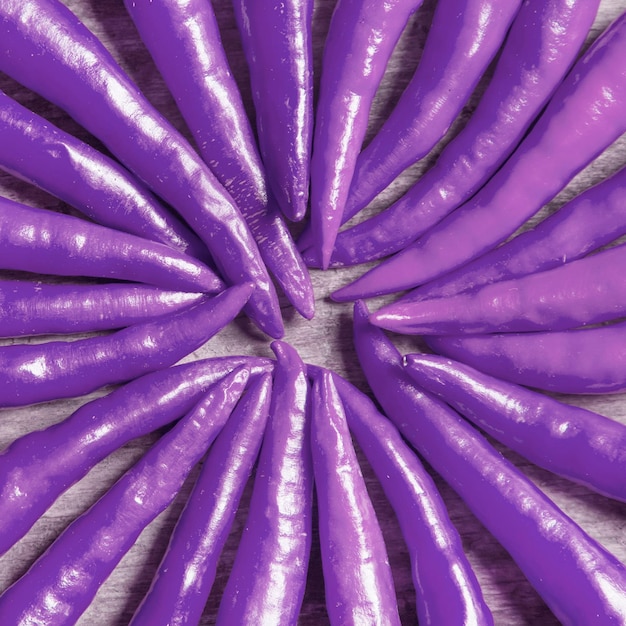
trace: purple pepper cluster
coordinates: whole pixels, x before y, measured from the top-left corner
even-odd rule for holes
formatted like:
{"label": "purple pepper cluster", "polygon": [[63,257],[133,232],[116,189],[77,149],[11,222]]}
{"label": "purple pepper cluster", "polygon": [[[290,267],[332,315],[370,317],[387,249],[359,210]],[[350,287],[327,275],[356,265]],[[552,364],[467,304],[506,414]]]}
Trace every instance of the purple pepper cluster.
{"label": "purple pepper cluster", "polygon": [[[52,211],[0,197],[0,337],[13,341],[0,345],[0,410],[97,394],[55,424],[17,437],[0,454],[0,557],[16,547],[61,496],[100,463],[135,439],[153,437],[143,456],[62,531],[0,595],[0,624],[76,624],[145,529],[185,492],[185,502],[149,588],[129,614],[132,626],[200,624],[218,579],[225,547],[236,533],[236,549],[214,616],[216,624],[298,624],[318,549],[326,619],[332,624],[404,624],[380,511],[374,504],[366,475],[372,473],[399,528],[414,589],[411,618],[422,624],[489,625],[498,623],[436,481],[442,479],[508,554],[560,624],[626,624],[626,567],[500,452],[499,444],[544,470],[619,502],[626,502],[626,424],[560,400],[554,394],[613,394],[626,391],[626,282],[619,267],[625,256],[624,168],[581,193],[532,229],[516,233],[626,130],[626,11],[582,53],[601,0],[437,0],[417,68],[377,131],[368,139],[372,112],[392,57],[409,25],[420,21],[422,0],[336,0],[316,67],[313,1],[233,0],[232,19],[249,72],[249,103],[231,69],[219,15],[207,0],[124,0],[124,8],[180,112],[182,130],[148,99],[101,41],[62,0],[3,0],[0,4],[0,72],[53,105],[90,135],[87,141],[0,91],[0,168],[68,205],[65,211]],[[373,261],[367,273],[331,294],[334,302],[356,301],[352,315],[354,352],[370,396],[329,367],[309,363],[285,337],[285,301],[306,321],[315,317],[314,278]],[[197,351],[245,316],[271,343],[273,358],[240,354],[196,359]],[[443,144],[443,149],[403,196],[367,218],[359,217],[407,171]],[[447,135],[481,82],[488,81],[466,123],[451,138]],[[362,300],[410,290],[371,313]],[[383,330],[417,339],[403,355]]]}

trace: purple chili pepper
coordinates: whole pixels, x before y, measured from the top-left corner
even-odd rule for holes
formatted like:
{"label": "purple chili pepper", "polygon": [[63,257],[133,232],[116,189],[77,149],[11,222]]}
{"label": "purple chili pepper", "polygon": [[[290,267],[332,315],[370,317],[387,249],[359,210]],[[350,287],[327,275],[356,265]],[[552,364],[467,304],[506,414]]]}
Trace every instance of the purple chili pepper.
{"label": "purple chili pepper", "polygon": [[246,524],[220,605],[216,623],[238,625],[249,623],[280,625],[295,624],[299,615],[305,588],[311,541],[313,474],[310,444],[310,426],[307,414],[308,384],[305,367],[294,349],[284,342],[273,342],[272,347],[277,359],[275,370],[270,415],[262,446]]}
{"label": "purple chili pepper", "polygon": [[26,573],[0,596],[0,617],[5,624],[44,624],[51,626],[74,624],[91,602],[100,587],[124,555],[133,545],[144,528],[173,501],[189,472],[205,453],[232,411],[249,378],[247,370],[240,368],[212,387],[200,402],[166,434],[88,510],[72,522]]}
{"label": "purple chili pepper", "polygon": [[24,107],[0,91],[0,168],[49,192],[100,224],[165,244],[197,258],[207,259],[208,249],[189,228],[170,211],[164,208],[156,197],[134,176],[115,161]]}
{"label": "purple chili pepper", "polygon": [[485,438],[446,404],[418,388],[403,368],[401,355],[380,329],[369,324],[367,308],[358,302],[355,308],[355,343],[359,360],[370,386],[385,412],[408,440],[455,490],[478,518],[510,554],[525,575],[560,621],[565,624],[622,623],[626,622],[626,568],[561,511],[550,499],[489,444]]}
{"label": "purple chili pepper", "polygon": [[[549,0],[545,2],[523,2],[504,44],[489,84],[465,126],[445,147],[435,163],[402,198],[380,213],[338,235],[330,266],[352,265],[384,257],[403,249],[458,206],[469,199],[497,170],[511,153],[561,81],[578,53],[592,24],[598,8],[599,0]],[[362,203],[353,203],[347,207],[343,217],[344,224],[362,208]]]}
{"label": "purple chili pepper", "polygon": [[191,410],[208,388],[243,364],[255,378],[272,368],[270,361],[257,358],[239,357],[223,357],[198,361],[156,371],[131,381],[105,396],[86,403],[64,420],[45,429],[29,433],[13,441],[0,455],[0,518],[4,520],[3,530],[0,536],[0,554],[4,553],[25,534],[63,492],[87,474],[90,469],[111,453],[131,440],[163,427]]}
{"label": "purple chili pepper", "polygon": [[585,409],[560,402],[552,398],[482,373],[466,365],[436,355],[412,354],[405,357],[406,370],[420,387],[438,396],[481,429],[534,463],[550,471],[587,486],[609,497],[626,502],[626,425]]}
{"label": "purple chili pepper", "polygon": [[309,274],[288,229],[268,191],[266,177],[238,88],[230,70],[211,3],[206,0],[163,0],[157,3],[146,0],[126,0],[125,5],[151,55],[163,76],[192,132],[200,153],[215,175],[231,195],[243,214],[256,241],[263,259],[290,301],[303,316],[309,319],[314,315],[314,297]]}
{"label": "purple chili pepper", "polygon": [[327,609],[331,624],[341,625],[354,624],[400,625],[400,621],[392,574],[381,529],[366,487],[351,439],[342,403],[329,371],[321,371],[314,377],[311,404],[312,456],[319,516],[318,520],[326,602]]}
{"label": "purple chili pepper", "polygon": [[250,73],[250,77],[260,148],[270,187],[284,214],[292,220],[301,220],[305,215],[309,194],[309,167],[313,129],[313,97],[312,24],[313,0],[233,0],[234,11]]}
{"label": "purple chili pepper", "polygon": [[52,341],[40,344],[14,344],[0,347],[0,407],[21,406],[44,401],[87,394],[105,385],[120,383],[173,364],[201,346],[233,319],[240,312],[252,289],[250,284],[228,288],[223,293],[177,312],[140,324],[134,325],[111,334],[72,341]]}
{"label": "purple chili pepper", "polygon": [[88,276],[139,282],[155,285],[164,289],[211,293],[222,290],[225,284],[205,265],[198,260],[161,243],[150,241],[75,217],[44,209],[34,208],[0,197],[0,268],[4,270],[14,270],[63,276]]}
{"label": "purple chili pepper", "polygon": [[422,0],[395,0],[383,2],[376,0],[339,0],[335,7],[325,44],[319,98],[316,111],[315,128],[311,168],[311,222],[314,247],[321,256],[321,266],[326,270],[331,255],[357,158],[365,137],[371,105],[394,48],[412,13],[422,4]]}
{"label": "purple chili pepper", "polygon": [[359,156],[356,166],[346,210],[353,214],[365,206],[406,168],[427,154],[445,134],[471,94],[486,69],[502,45],[511,24],[522,4],[522,0],[439,0],[417,70],[381,129]]}
{"label": "purple chili pepper", "polygon": [[155,317],[182,309],[203,299],[203,294],[165,291],[151,286],[119,283],[103,284],[51,284],[38,281],[12,280],[0,280],[0,337],[15,337],[27,335],[65,334],[115,329],[146,322]]}
{"label": "purple chili pepper", "polygon": [[333,294],[333,298],[340,301],[403,290],[436,278],[483,254],[504,240],[559,192],[573,176],[597,156],[626,130],[626,117],[623,113],[626,100],[626,68],[622,62],[626,51],[626,11],[610,25],[574,66],[557,90],[539,119],[510,158],[477,194],[404,250],[377,266],[353,283]]}
{"label": "purple chili pepper", "polygon": [[456,359],[489,374],[519,384],[560,393],[584,394],[616,393],[626,389],[626,352],[623,345],[626,340],[626,321],[605,326],[575,330],[527,333],[512,333],[460,336],[426,336],[426,342],[434,352]]}
{"label": "purple chili pepper", "polygon": [[626,316],[626,278],[623,271],[626,261],[626,243],[588,257],[574,261],[553,269],[486,285],[467,293],[418,301],[391,303],[370,316],[370,322],[397,333],[428,335],[555,330],[569,329],[609,321]]}
{"label": "purple chili pepper", "polygon": [[253,282],[255,288],[245,311],[260,328],[273,337],[281,337],[284,331],[276,292],[258,251],[257,245],[234,202],[189,143],[146,99],[104,46],[60,0],[4,0],[0,5],[0,70],[63,109],[104,144],[118,159],[182,216],[207,246],[221,273],[230,284]]}
{"label": "purple chili pepper", "polygon": [[430,297],[448,296],[471,290],[483,285],[550,269],[581,257],[615,240],[626,232],[626,166],[609,178],[581,193],[533,228],[518,235],[509,241],[451,272],[416,289],[402,298],[408,302]]}
{"label": "purple chili pepper", "polygon": [[170,626],[199,623],[215,577],[219,557],[233,522],[239,501],[258,454],[269,412],[272,385],[270,374],[265,374],[252,386],[233,413],[210,449],[199,476],[173,532],[166,552],[148,592],[131,621],[132,626],[166,624]]}
{"label": "purple chili pepper", "polygon": [[368,397],[338,375],[332,374],[345,410],[348,425],[377,476],[397,517],[410,554],[414,584],[417,594],[417,616],[420,624],[469,624],[492,625],[493,618],[484,598],[475,574],[464,552],[459,534],[449,518],[445,505],[434,482],[414,452],[404,441],[395,426],[379,412]]}

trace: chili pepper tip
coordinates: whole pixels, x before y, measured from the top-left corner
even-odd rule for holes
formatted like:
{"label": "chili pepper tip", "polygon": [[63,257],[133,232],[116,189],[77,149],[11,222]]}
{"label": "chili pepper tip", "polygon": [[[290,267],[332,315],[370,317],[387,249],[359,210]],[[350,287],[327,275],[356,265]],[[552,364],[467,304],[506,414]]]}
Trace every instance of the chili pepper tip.
{"label": "chili pepper tip", "polygon": [[375,326],[388,330],[394,331],[398,328],[402,328],[402,323],[406,320],[406,316],[400,311],[394,314],[394,310],[398,311],[399,306],[390,305],[385,307],[384,307],[378,311],[370,314],[368,318],[370,323]]}
{"label": "chili pepper tip", "polygon": [[337,290],[331,293],[330,297],[333,301],[338,302],[346,302],[353,301],[359,298],[366,297],[358,291],[358,285],[359,279],[352,282]]}

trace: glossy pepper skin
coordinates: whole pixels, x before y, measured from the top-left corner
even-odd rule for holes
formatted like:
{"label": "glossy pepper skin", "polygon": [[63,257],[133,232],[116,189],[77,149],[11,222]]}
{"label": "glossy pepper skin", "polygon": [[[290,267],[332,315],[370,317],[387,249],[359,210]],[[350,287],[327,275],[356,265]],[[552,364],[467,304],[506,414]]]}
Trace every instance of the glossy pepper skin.
{"label": "glossy pepper skin", "polygon": [[435,355],[412,354],[405,357],[406,370],[420,387],[436,395],[481,429],[537,465],[615,499],[626,501],[626,483],[623,468],[626,463],[626,427],[621,423],[585,409],[563,403],[553,398],[482,373],[464,364]]}
{"label": "glossy pepper skin", "polygon": [[167,433],[87,511],[74,520],[27,572],[0,596],[0,618],[7,624],[45,623],[50,626],[74,624],[89,605],[99,588],[148,524],[173,501],[189,472],[205,453],[232,411],[247,382],[248,372],[242,367],[229,375],[220,383],[211,388],[192,410]]}
{"label": "glossy pepper skin", "polygon": [[120,161],[177,211],[207,246],[221,273],[230,285],[251,281],[255,288],[245,311],[263,331],[273,337],[283,336],[283,326],[276,294],[253,237],[234,202],[192,147],[146,99],[97,38],[58,0],[6,0],[0,7],[0,70],[63,109],[104,144]]}
{"label": "glossy pepper skin", "polygon": [[623,349],[623,343],[626,332],[626,321],[605,326],[573,330],[526,333],[497,333],[486,335],[450,336],[426,336],[426,342],[433,351],[465,363],[484,372],[521,385],[562,393],[583,394],[617,393],[626,389],[626,354]]}
{"label": "glossy pepper skin", "polygon": [[422,0],[394,0],[386,2],[375,0],[339,0],[335,6],[324,48],[319,100],[317,104],[311,170],[311,230],[314,248],[320,257],[322,269],[327,269],[339,227],[356,161],[364,140],[373,99],[394,48],[411,14],[422,4]]}
{"label": "glossy pepper skin", "polygon": [[400,625],[395,589],[383,535],[365,484],[351,438],[342,403],[330,372],[321,370],[314,378],[311,395],[312,457],[319,517],[319,530],[326,603],[330,623],[338,625],[355,624]]}
{"label": "glossy pepper skin", "polygon": [[579,258],[615,240],[626,232],[626,167],[615,174],[581,193],[534,227],[518,235],[509,241],[451,272],[408,293],[402,300],[409,302],[432,297],[447,296],[474,290],[480,286],[554,268]]}
{"label": "glossy pepper skin", "polygon": [[482,435],[445,403],[417,387],[404,370],[401,355],[380,329],[369,324],[366,306],[357,302],[355,312],[355,343],[359,360],[370,386],[385,412],[412,445],[455,490],[477,517],[509,553],[562,624],[617,624],[626,621],[626,568],[570,519],[542,492],[488,443]]}
{"label": "glossy pepper skin", "polygon": [[285,342],[272,342],[272,348],[276,356],[270,415],[260,454],[248,516],[229,578],[223,593],[216,621],[218,625],[237,625],[250,623],[283,625],[296,623],[304,594],[311,543],[313,474],[311,457],[309,409],[308,404],[309,387],[305,367],[296,351]]}
{"label": "glossy pepper skin", "polygon": [[237,85],[230,70],[211,3],[204,0],[165,0],[157,3],[146,0],[126,0],[125,6],[176,101],[192,133],[201,156],[230,194],[242,213],[258,245],[261,256],[288,299],[303,316],[309,319],[314,315],[314,297],[310,277],[274,199],[269,192],[265,173]]}
{"label": "glossy pepper skin", "polygon": [[0,514],[5,521],[0,539],[0,555],[4,553],[27,532],[63,492],[87,474],[93,466],[127,442],[169,424],[191,410],[209,388],[234,370],[244,365],[249,369],[251,380],[271,370],[271,363],[267,360],[242,357],[223,357],[194,362],[162,369],[140,377],[80,407],[67,418],[45,429],[31,432],[13,441],[0,455]]}
{"label": "glossy pepper skin", "polygon": [[313,93],[312,24],[313,0],[233,0],[233,6],[245,56],[248,63],[260,150],[271,190],[283,213],[290,219],[298,221],[304,217],[309,196],[309,175],[313,129]]}
{"label": "glossy pepper skin", "polygon": [[407,167],[427,154],[445,134],[471,94],[485,70],[498,51],[521,4],[521,0],[496,1],[492,0],[439,0],[417,70],[384,125],[358,158],[346,208],[350,214],[363,207],[385,188]]}
{"label": "glossy pepper skin", "polygon": [[416,591],[417,616],[420,624],[438,625],[445,624],[472,624],[493,625],[493,617],[485,601],[476,576],[464,552],[459,534],[449,518],[447,510],[434,482],[415,453],[405,442],[392,422],[380,412],[368,397],[338,375],[332,375],[344,408],[349,428],[376,474],[397,517],[411,558],[413,580]]}
{"label": "glossy pepper skin", "polygon": [[210,449],[192,491],[173,532],[166,552],[148,592],[129,623],[133,626],[165,624],[175,626],[198,624],[214,581],[220,554],[230,531],[241,496],[258,454],[269,412],[272,384],[269,372],[258,378],[235,409]]}
{"label": "glossy pepper skin", "polygon": [[114,160],[57,127],[0,91],[0,168],[45,190],[73,207],[99,224],[162,243],[196,258],[206,259],[208,254],[206,247],[190,229],[158,200],[136,177]]}
{"label": "glossy pepper skin", "polygon": [[578,61],[557,89],[540,118],[505,164],[475,196],[444,219],[415,242],[396,255],[389,258],[354,282],[332,295],[337,301],[403,290],[430,281],[483,254],[503,241],[553,197],[583,168],[626,130],[626,118],[623,113],[626,96],[626,69],[622,62],[626,49],[626,13],[622,13],[604,32]]}
{"label": "glossy pepper skin", "polygon": [[59,284],[20,280],[1,280],[0,285],[0,337],[29,336],[47,334],[64,334],[115,329],[147,321],[155,317],[188,307],[204,298],[203,294],[165,291],[150,286],[119,283],[92,284]]}
{"label": "glossy pepper skin", "polygon": [[622,271],[626,260],[626,246],[622,244],[553,269],[483,286],[471,292],[413,302],[391,303],[370,316],[372,323],[393,332],[409,334],[452,334],[562,330],[596,324],[626,316],[626,280]]}
{"label": "glossy pepper skin", "polygon": [[224,283],[207,266],[193,258],[160,243],[150,241],[72,216],[44,209],[35,208],[0,197],[0,268],[4,270],[14,270],[63,276],[88,276],[139,282],[154,285],[161,288],[195,292],[213,293],[224,289]]}
{"label": "glossy pepper skin", "polygon": [[[540,3],[528,1],[522,3],[501,50],[490,82],[465,126],[444,148],[434,165],[422,176],[404,196],[383,211],[338,235],[330,266],[352,265],[381,258],[401,250],[473,195],[497,170],[513,151],[567,72],[579,51],[596,15],[599,1],[550,0]],[[360,202],[348,206],[342,222],[348,221],[361,207]]]}
{"label": "glossy pepper skin", "polygon": [[201,346],[233,319],[241,310],[252,290],[252,285],[246,284],[231,288],[211,299],[207,299],[180,311],[140,324],[133,325],[111,334],[72,341],[54,341],[38,344],[13,344],[0,347],[0,407],[21,406],[55,399],[78,396],[89,393],[105,385],[120,383],[173,364]]}

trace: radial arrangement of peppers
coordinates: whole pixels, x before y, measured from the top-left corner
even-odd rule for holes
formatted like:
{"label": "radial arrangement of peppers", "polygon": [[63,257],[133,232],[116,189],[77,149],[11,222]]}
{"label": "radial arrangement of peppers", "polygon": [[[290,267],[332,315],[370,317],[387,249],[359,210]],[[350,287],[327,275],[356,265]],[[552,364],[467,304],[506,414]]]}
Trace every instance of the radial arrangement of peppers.
{"label": "radial arrangement of peppers", "polygon": [[626,136],[626,0],[0,0],[0,520],[0,625],[377,625],[490,626],[626,624],[626,277]]}

